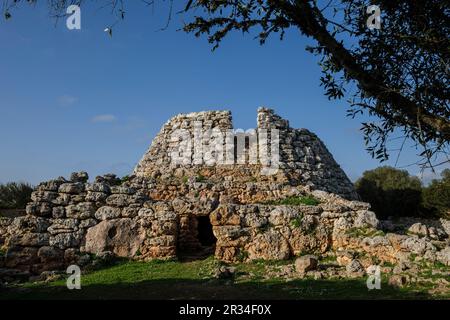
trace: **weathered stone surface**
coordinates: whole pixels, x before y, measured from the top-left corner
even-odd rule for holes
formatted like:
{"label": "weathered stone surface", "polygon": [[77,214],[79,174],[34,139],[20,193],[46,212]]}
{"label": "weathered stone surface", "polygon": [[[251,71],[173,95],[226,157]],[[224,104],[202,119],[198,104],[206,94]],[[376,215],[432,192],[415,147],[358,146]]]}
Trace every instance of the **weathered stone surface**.
{"label": "weathered stone surface", "polygon": [[347,273],[351,274],[358,273],[363,273],[365,272],[364,268],[359,260],[353,259],[346,267],[346,269]]}
{"label": "weathered stone surface", "polygon": [[111,192],[110,186],[106,183],[94,183],[90,184],[87,184],[86,186],[86,190],[89,192],[101,193],[108,194]]}
{"label": "weathered stone surface", "polygon": [[7,246],[12,246],[33,247],[37,247],[44,246],[49,244],[49,235],[45,233],[32,233],[26,232],[28,233],[14,234],[12,235],[7,242]]}
{"label": "weathered stone surface", "polygon": [[85,248],[86,252],[97,254],[106,251],[110,251],[120,257],[134,257],[136,253],[139,249],[146,235],[145,231],[141,228],[131,219],[123,218],[125,219],[107,220],[103,221],[94,227],[88,229],[86,236],[86,243]]}
{"label": "weathered stone surface", "polygon": [[81,221],[80,220],[79,228],[82,229],[87,229],[94,226],[98,223],[97,220],[93,219],[86,219]]}
{"label": "weathered stone surface", "polygon": [[248,253],[248,258],[251,260],[256,260],[260,259],[267,260],[281,260],[288,259],[291,254],[289,244],[287,240],[278,232],[274,230],[261,234],[258,234],[251,243],[246,246]]}
{"label": "weathered stone surface", "polygon": [[40,261],[40,263],[44,264],[44,269],[52,270],[56,270],[59,269],[64,266],[64,251],[60,249],[53,247],[47,246],[43,246],[38,250],[37,255]]}
{"label": "weathered stone surface", "polygon": [[56,247],[60,249],[65,249],[70,248],[77,247],[81,244],[82,234],[79,232],[71,232],[67,233],[61,233],[54,235],[51,236],[49,242],[50,246]]}
{"label": "weathered stone surface", "polygon": [[275,226],[285,225],[289,225],[293,220],[298,218],[301,217],[300,213],[295,209],[290,207],[279,207],[271,211],[268,219],[271,224]]}
{"label": "weathered stone surface", "polygon": [[10,247],[6,253],[5,262],[5,267],[10,268],[16,268],[20,270],[25,270],[30,271],[33,264],[40,262],[37,256],[38,248],[26,247],[25,248],[19,247]]}
{"label": "weathered stone surface", "polygon": [[147,243],[149,245],[153,247],[169,247],[176,246],[176,236],[172,235],[161,235],[163,236],[154,237],[149,239]]}
{"label": "weathered stone surface", "polygon": [[52,235],[55,235],[61,233],[69,233],[77,231],[79,223],[77,219],[54,219],[52,225],[48,228],[48,232]]}
{"label": "weathered stone surface", "polygon": [[400,245],[401,249],[412,253],[420,255],[424,255],[426,251],[430,250],[435,252],[435,248],[431,243],[426,241],[425,239],[421,239],[413,237],[408,237]]}
{"label": "weathered stone surface", "polygon": [[57,192],[49,191],[34,191],[31,195],[31,200],[35,202],[47,202],[51,203],[53,201],[58,197],[58,193]]}
{"label": "weathered stone surface", "polygon": [[371,205],[369,203],[357,201],[349,201],[347,204],[348,207],[353,211],[358,211],[362,210],[363,211],[367,211],[371,209]]}
{"label": "weathered stone surface", "polygon": [[74,194],[78,194],[84,191],[84,184],[79,182],[75,183],[65,183],[60,186],[58,191],[60,192],[58,193]]}
{"label": "weathered stone surface", "polygon": [[401,288],[408,284],[409,282],[409,277],[405,275],[394,275],[389,278],[389,285],[395,287]]}
{"label": "weathered stone surface", "polygon": [[52,212],[52,206],[50,203],[46,202],[36,202],[34,203],[28,204],[26,208],[26,213],[29,215],[33,215],[37,216],[46,217],[51,216]]}
{"label": "weathered stone surface", "polygon": [[111,190],[111,193],[115,194],[119,194],[132,195],[136,193],[136,190],[133,188],[128,187],[124,186],[112,186],[110,190]]}
{"label": "weathered stone surface", "polygon": [[223,225],[237,225],[237,226],[241,224],[241,219],[234,206],[223,206],[214,211],[211,215],[211,221],[212,225],[216,226]]}
{"label": "weathered stone surface", "polygon": [[70,177],[70,181],[74,182],[75,183],[85,183],[88,181],[89,177],[87,173],[83,171],[81,172],[76,172],[72,173]]}
{"label": "weathered stone surface", "polygon": [[66,207],[61,206],[59,207],[53,207],[52,212],[52,217],[56,219],[60,218],[64,218],[66,213],[65,208]]}
{"label": "weathered stone surface", "polygon": [[37,190],[43,191],[47,191],[56,192],[58,191],[60,185],[67,182],[63,177],[58,177],[60,178],[52,180],[45,182],[43,182],[38,185]]}
{"label": "weathered stone surface", "polygon": [[214,278],[224,280],[228,279],[232,279],[235,275],[236,271],[236,269],[232,267],[220,266],[214,273]]}
{"label": "weathered stone surface", "polygon": [[244,227],[261,228],[267,226],[268,222],[267,218],[257,213],[246,213],[241,219],[242,226]]}
{"label": "weathered stone surface", "polygon": [[428,236],[428,230],[427,226],[421,223],[417,223],[413,225],[408,229],[408,231],[409,233],[424,237]]}
{"label": "weathered stone surface", "polygon": [[155,212],[150,208],[143,208],[138,211],[138,216],[141,217],[147,217],[151,218],[155,217]]}
{"label": "weathered stone surface", "polygon": [[336,259],[339,265],[342,266],[346,266],[350,264],[354,259],[354,255],[352,252],[345,250],[338,250],[336,253]]}
{"label": "weathered stone surface", "polygon": [[436,254],[437,258],[438,261],[445,265],[450,266],[450,248],[448,245],[447,247]]}
{"label": "weathered stone surface", "polygon": [[4,244],[7,238],[8,237],[9,237],[8,231],[8,227],[10,226],[13,221],[14,220],[10,218],[0,217],[0,247]]}
{"label": "weathered stone surface", "polygon": [[79,249],[77,248],[68,248],[64,252],[63,257],[65,265],[77,265],[81,267],[88,264],[91,260],[90,255],[81,253]]}
{"label": "weathered stone surface", "polygon": [[55,206],[66,206],[70,204],[71,202],[71,194],[59,193],[58,197],[52,202]]}
{"label": "weathered stone surface", "polygon": [[120,208],[108,206],[104,206],[100,208],[99,208],[95,214],[95,218],[99,220],[107,220],[119,218],[121,215],[122,210]]}
{"label": "weathered stone surface", "polygon": [[94,217],[95,211],[95,207],[92,203],[88,202],[82,202],[75,205],[70,205],[66,207],[66,216],[69,218],[82,219],[86,219]]}
{"label": "weathered stone surface", "polygon": [[88,192],[85,199],[86,201],[97,202],[105,202],[108,197],[108,195],[107,193],[99,192]]}
{"label": "weathered stone surface", "polygon": [[133,203],[133,200],[131,196],[124,194],[113,194],[107,198],[106,203],[111,206],[121,207],[125,207]]}
{"label": "weathered stone surface", "polygon": [[137,217],[140,209],[139,207],[130,207],[132,206],[124,208],[123,209],[121,213],[122,217],[128,218],[132,218]]}
{"label": "weathered stone surface", "polygon": [[302,274],[311,271],[316,270],[318,266],[318,257],[316,256],[311,255],[308,255],[297,258],[295,262],[295,268],[297,272]]}
{"label": "weathered stone surface", "polygon": [[27,232],[36,233],[45,233],[50,225],[50,222],[46,219],[29,215],[20,217],[14,219],[8,228],[8,232],[11,234],[23,233]]}
{"label": "weathered stone surface", "polygon": [[370,211],[362,210],[363,211],[358,211],[358,214],[355,220],[354,226],[357,228],[378,228],[379,224],[379,220],[377,218],[375,213]]}

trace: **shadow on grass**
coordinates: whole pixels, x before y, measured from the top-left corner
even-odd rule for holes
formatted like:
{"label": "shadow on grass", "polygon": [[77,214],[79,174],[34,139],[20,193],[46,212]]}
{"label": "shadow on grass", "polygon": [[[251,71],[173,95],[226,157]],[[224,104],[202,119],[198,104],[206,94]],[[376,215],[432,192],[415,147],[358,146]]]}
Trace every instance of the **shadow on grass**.
{"label": "shadow on grass", "polygon": [[0,299],[27,299],[48,300],[83,299],[94,300],[127,299],[138,300],[142,299],[155,300],[247,300],[313,300],[336,299],[340,300],[353,299],[371,300],[376,299],[431,299],[432,297],[425,293],[402,289],[396,289],[384,283],[381,290],[368,291],[364,279],[350,280],[297,280],[289,282],[255,282],[237,283],[215,280],[167,279],[163,280],[148,280],[136,283],[94,284],[83,286],[81,290],[70,291],[61,283],[50,285],[34,286],[30,288],[12,288],[0,293]]}

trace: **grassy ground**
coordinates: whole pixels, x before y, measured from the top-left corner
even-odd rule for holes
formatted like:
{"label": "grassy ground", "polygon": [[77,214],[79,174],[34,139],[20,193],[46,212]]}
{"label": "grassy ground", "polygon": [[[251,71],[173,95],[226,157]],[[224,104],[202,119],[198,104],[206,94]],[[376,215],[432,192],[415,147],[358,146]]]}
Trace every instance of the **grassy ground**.
{"label": "grassy ground", "polygon": [[390,287],[383,281],[382,290],[369,291],[366,286],[366,279],[344,280],[317,280],[307,279],[287,281],[280,278],[276,279],[265,280],[265,274],[268,263],[258,262],[254,263],[237,265],[237,274],[234,280],[216,280],[212,278],[212,274],[219,264],[212,257],[203,261],[185,262],[118,262],[114,265],[100,270],[91,272],[82,276],[82,289],[71,291],[66,288],[65,279],[46,284],[40,283],[28,283],[0,292],[0,299],[215,299],[219,300],[226,299],[292,299],[296,300],[305,299],[416,299],[449,298],[444,296],[431,296],[419,288],[397,289]]}

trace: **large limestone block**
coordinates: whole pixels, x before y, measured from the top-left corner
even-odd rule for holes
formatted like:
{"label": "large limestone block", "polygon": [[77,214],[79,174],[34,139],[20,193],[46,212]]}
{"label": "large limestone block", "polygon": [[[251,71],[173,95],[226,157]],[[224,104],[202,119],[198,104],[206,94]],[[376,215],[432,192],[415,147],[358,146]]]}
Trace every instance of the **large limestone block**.
{"label": "large limestone block", "polygon": [[249,244],[247,248],[249,260],[256,260],[260,259],[267,260],[284,260],[290,258],[290,247],[288,241],[278,232],[274,230],[270,231],[262,234],[260,234],[255,237],[253,242]]}
{"label": "large limestone block", "polygon": [[131,219],[125,218],[127,219],[106,220],[87,230],[86,239],[85,250],[90,253],[98,254],[105,251],[110,251],[120,257],[134,257],[145,238],[145,230],[143,229]]}

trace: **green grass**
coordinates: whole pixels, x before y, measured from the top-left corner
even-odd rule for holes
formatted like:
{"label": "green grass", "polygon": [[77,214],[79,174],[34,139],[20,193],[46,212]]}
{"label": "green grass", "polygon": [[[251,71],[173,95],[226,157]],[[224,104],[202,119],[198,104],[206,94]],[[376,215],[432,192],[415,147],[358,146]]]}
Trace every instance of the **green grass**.
{"label": "green grass", "polygon": [[336,264],[337,262],[337,257],[333,255],[333,256],[320,257],[320,263],[325,265],[328,264]]}
{"label": "green grass", "polygon": [[305,196],[303,197],[291,197],[279,200],[271,201],[269,201],[265,204],[270,205],[279,205],[296,206],[307,205],[312,206],[316,206],[320,204],[319,200],[311,196]]}
{"label": "green grass", "polygon": [[387,267],[394,268],[395,266],[393,263],[385,261],[386,262],[383,262],[382,266],[385,267]]}
{"label": "green grass", "polygon": [[299,228],[301,225],[302,217],[299,217],[294,219],[290,222],[291,224],[291,226],[295,228]]}
{"label": "green grass", "polygon": [[219,280],[213,279],[214,270],[223,263],[211,258],[202,261],[186,262],[171,261],[135,262],[120,261],[109,267],[82,275],[81,282],[82,289],[71,291],[66,288],[64,279],[47,284],[39,283],[27,283],[0,292],[0,299],[219,299],[291,299],[295,300],[308,299],[415,299],[450,298],[450,296],[429,296],[424,288],[412,287],[405,289],[396,289],[387,285],[387,278],[383,279],[382,290],[368,291],[365,278],[356,279],[322,280],[302,279],[287,281],[282,278],[276,278],[266,279],[268,268],[278,268],[293,261],[278,261],[274,262],[258,261],[247,263],[236,264],[236,275],[234,280]]}

